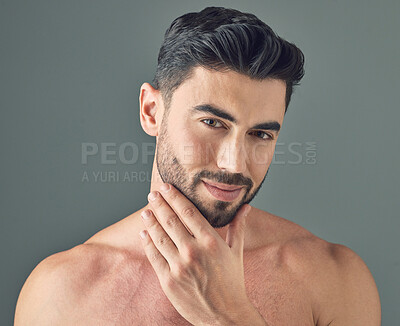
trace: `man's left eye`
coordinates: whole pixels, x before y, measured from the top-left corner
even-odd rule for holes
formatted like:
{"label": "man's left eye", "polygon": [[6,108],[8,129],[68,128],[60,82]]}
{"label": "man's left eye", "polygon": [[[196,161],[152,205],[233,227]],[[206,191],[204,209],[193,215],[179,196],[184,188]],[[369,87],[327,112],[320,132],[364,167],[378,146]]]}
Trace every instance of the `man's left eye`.
{"label": "man's left eye", "polygon": [[273,137],[269,134],[265,132],[261,131],[255,131],[254,134],[255,136],[264,140],[273,139]]}
{"label": "man's left eye", "polygon": [[203,122],[208,126],[217,128],[222,126],[221,122],[217,121],[219,120],[213,119],[203,119],[202,122]]}

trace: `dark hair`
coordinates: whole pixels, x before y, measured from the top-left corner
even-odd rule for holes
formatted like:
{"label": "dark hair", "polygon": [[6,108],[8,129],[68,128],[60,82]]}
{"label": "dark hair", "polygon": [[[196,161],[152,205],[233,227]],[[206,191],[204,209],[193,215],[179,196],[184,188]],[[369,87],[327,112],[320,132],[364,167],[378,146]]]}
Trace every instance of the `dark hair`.
{"label": "dark hair", "polygon": [[285,114],[289,104],[293,90],[293,86],[298,85],[304,74],[304,56],[301,50],[294,45],[276,35],[270,27],[252,14],[241,12],[237,10],[218,7],[208,7],[199,12],[189,13],[175,19],[167,30],[159,53],[157,69],[153,82],[155,88],[160,90],[167,109],[169,108],[173,93],[190,75],[194,67],[199,66],[220,71],[232,70],[258,80],[270,78],[286,81],[286,101]]}

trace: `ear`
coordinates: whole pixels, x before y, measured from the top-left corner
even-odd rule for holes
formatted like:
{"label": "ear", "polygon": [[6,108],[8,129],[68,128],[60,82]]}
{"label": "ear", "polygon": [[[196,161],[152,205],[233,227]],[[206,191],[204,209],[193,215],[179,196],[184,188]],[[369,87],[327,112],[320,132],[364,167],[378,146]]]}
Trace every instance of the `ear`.
{"label": "ear", "polygon": [[145,83],[141,85],[139,98],[140,106],[140,122],[143,129],[148,135],[153,136],[158,136],[158,132],[162,117],[162,111],[160,99],[160,95],[159,91],[155,89],[149,83]]}

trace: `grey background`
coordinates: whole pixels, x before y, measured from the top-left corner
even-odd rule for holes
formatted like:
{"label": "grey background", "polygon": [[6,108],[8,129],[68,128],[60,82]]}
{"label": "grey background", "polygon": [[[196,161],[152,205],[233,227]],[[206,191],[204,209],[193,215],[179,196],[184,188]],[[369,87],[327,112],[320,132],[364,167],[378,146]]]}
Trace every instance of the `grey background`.
{"label": "grey background", "polygon": [[[84,241],[99,230],[121,219],[145,205],[149,182],[82,182],[83,172],[116,171],[140,171],[151,174],[151,163],[142,162],[143,156],[132,166],[117,160],[115,164],[101,164],[100,155],[90,157],[86,165],[81,162],[81,143],[116,143],[116,150],[123,143],[154,143],[141,129],[138,117],[138,91],[141,83],[152,79],[159,47],[165,30],[175,17],[190,11],[198,11],[209,5],[220,5],[254,13],[268,24],[281,36],[299,46],[306,55],[306,75],[300,87],[295,91],[279,140],[278,154],[264,185],[253,205],[294,221],[326,240],[347,245],[362,257],[375,277],[382,301],[383,325],[399,325],[400,262],[399,247],[399,139],[398,122],[400,117],[397,99],[399,88],[399,1],[292,0],[266,1],[247,0],[223,1],[99,1],[8,1],[0,0],[0,71],[1,143],[0,246],[2,267],[0,271],[1,325],[11,325],[18,294],[25,280],[36,265],[50,254],[70,248]],[[316,153],[316,164],[307,163],[307,157]],[[316,150],[307,149],[306,142],[315,142]],[[294,151],[302,155],[301,161]]]}

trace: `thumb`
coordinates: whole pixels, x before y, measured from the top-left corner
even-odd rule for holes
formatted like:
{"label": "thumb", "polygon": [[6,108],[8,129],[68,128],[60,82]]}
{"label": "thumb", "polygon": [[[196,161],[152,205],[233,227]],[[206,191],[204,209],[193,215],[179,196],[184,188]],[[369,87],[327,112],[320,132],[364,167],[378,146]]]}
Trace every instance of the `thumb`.
{"label": "thumb", "polygon": [[240,209],[233,220],[230,224],[226,236],[226,242],[232,250],[239,254],[243,252],[244,240],[244,236],[246,224],[246,218],[248,214],[251,209],[251,206],[245,203]]}

